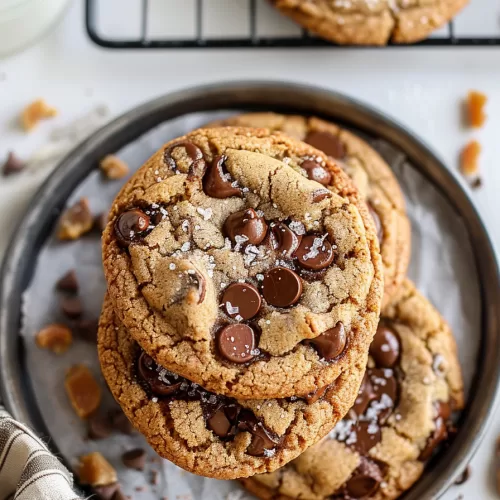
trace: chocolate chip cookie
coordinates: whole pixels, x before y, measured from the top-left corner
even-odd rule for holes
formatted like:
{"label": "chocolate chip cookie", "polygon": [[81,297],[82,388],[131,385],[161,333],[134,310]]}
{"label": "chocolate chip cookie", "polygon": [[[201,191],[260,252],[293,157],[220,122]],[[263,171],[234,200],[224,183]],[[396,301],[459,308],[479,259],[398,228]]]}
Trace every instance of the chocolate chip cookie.
{"label": "chocolate chip cookie", "polygon": [[[390,168],[378,153],[364,141],[352,133],[334,124],[313,117],[291,116],[272,113],[250,113],[232,117],[209,125],[214,126],[243,126],[268,128],[273,131],[280,131],[314,146],[336,160],[354,181],[362,197],[366,202],[376,225],[384,269],[384,303],[389,303],[405,277],[410,258],[411,244],[411,229],[409,220],[406,214],[404,198],[398,183]],[[309,178],[315,180],[328,187],[331,180],[330,174],[323,169],[318,169],[315,164],[304,162],[299,170]]]}
{"label": "chocolate chip cookie", "polygon": [[422,474],[426,462],[447,438],[453,427],[451,420],[452,412],[463,407],[463,393],[461,373],[456,354],[456,346],[450,329],[436,310],[415,288],[411,282],[405,281],[394,302],[383,310],[380,324],[371,347],[367,371],[355,403],[347,415],[324,440],[307,450],[293,462],[278,471],[244,480],[244,485],[262,499],[299,499],[310,500],[337,499],[394,499],[410,487]]}
{"label": "chocolate chip cookie", "polygon": [[[373,220],[348,176],[324,153],[280,133],[262,129],[234,128],[214,128],[195,131],[164,146],[127,182],[113,203],[109,222],[103,234],[103,259],[109,294],[120,320],[143,349],[164,367],[216,393],[244,399],[289,397],[307,394],[365,368],[368,348],[377,327],[382,291],[382,267]],[[329,188],[298,173],[299,166],[323,171],[330,177]]]}
{"label": "chocolate chip cookie", "polygon": [[98,350],[103,374],[113,395],[135,427],[143,434],[158,454],[191,472],[210,477],[229,479],[275,470],[296,457],[308,447],[326,435],[345,414],[356,398],[356,391],[350,390],[352,385],[359,387],[363,371],[343,372],[332,385],[304,398],[257,400],[238,400],[206,391],[198,385],[160,366],[139,347],[119,321],[107,296],[104,303],[99,329]]}
{"label": "chocolate chip cookie", "polygon": [[391,41],[397,43],[411,43],[424,39],[436,29],[447,23],[467,4],[469,0],[429,0],[425,2],[414,0],[287,0],[271,0],[272,4],[282,12],[307,29],[321,37],[339,44],[366,45],[384,45]]}

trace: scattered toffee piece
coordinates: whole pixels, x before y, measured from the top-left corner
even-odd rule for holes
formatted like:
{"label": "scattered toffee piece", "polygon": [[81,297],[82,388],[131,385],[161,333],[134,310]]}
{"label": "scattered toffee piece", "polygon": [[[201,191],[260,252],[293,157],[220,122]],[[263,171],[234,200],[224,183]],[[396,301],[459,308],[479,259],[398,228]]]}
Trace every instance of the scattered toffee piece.
{"label": "scattered toffee piece", "polygon": [[81,299],[78,297],[64,297],[61,301],[61,309],[64,314],[69,318],[76,319],[80,317],[83,313],[83,305]]}
{"label": "scattered toffee piece", "polygon": [[232,324],[226,326],[218,333],[217,340],[218,349],[222,356],[228,360],[235,363],[245,363],[252,360],[255,356],[255,332],[251,326],[244,324]]}
{"label": "scattered toffee piece", "polygon": [[330,184],[332,179],[331,173],[324,167],[315,161],[306,159],[302,162],[301,166],[305,171],[307,175],[308,179],[315,181],[321,184],[326,186]]}
{"label": "scattered toffee piece", "polygon": [[209,196],[219,199],[228,198],[228,197],[237,196],[241,197],[242,193],[240,188],[233,186],[230,174],[225,171],[224,164],[227,159],[226,155],[220,155],[214,157],[214,158],[203,178],[203,188],[205,193]]}
{"label": "scattered toffee piece", "polygon": [[382,224],[380,218],[378,214],[370,203],[367,203],[367,206],[374,223],[379,244],[382,244],[383,240],[383,234],[384,236]]}
{"label": "scattered toffee piece", "polygon": [[262,284],[262,293],[268,304],[278,307],[287,307],[293,305],[299,300],[302,293],[302,283],[300,277],[293,271],[284,267],[275,267],[267,272],[264,276]]}
{"label": "scattered toffee piece", "polygon": [[322,270],[329,266],[333,262],[334,256],[333,248],[327,238],[327,235],[322,236],[316,235],[308,235],[303,237],[301,242],[298,248],[295,252],[295,256],[303,268],[314,271]]}
{"label": "scattered toffee piece", "polygon": [[143,352],[140,357],[138,363],[138,369],[139,373],[143,379],[147,383],[151,390],[155,395],[166,396],[175,393],[180,387],[183,380],[180,376],[160,367],[155,362],[149,355]]}
{"label": "scattered toffee piece", "polygon": [[309,405],[314,403],[320,399],[326,392],[329,386],[324,386],[309,394],[305,396],[306,401]]}
{"label": "scattered toffee piece", "polygon": [[221,302],[224,306],[226,313],[232,318],[247,320],[252,318],[259,312],[261,305],[261,298],[257,289],[252,284],[236,282],[227,287],[224,291]]}
{"label": "scattered toffee piece", "polygon": [[133,426],[124,413],[121,409],[114,409],[109,412],[108,415],[111,421],[111,423],[114,429],[123,434],[130,435],[135,431]]}
{"label": "scattered toffee piece", "polygon": [[304,141],[310,145],[323,152],[332,158],[341,160],[345,157],[346,151],[343,142],[336,136],[326,131],[313,130],[308,133]]}
{"label": "scattered toffee piece", "polygon": [[26,163],[19,158],[13,151],[9,152],[6,160],[2,168],[2,175],[7,176],[21,172],[25,167]]}
{"label": "scattered toffee piece", "polygon": [[467,465],[463,472],[458,476],[454,482],[455,485],[461,485],[468,481],[471,475],[471,469],[470,465]]}
{"label": "scattered toffee piece", "polygon": [[332,360],[339,356],[343,351],[345,347],[347,339],[345,329],[342,322],[338,322],[334,327],[327,330],[316,338],[304,341],[304,344],[313,346],[317,350],[320,357],[328,361]]}
{"label": "scattered toffee piece", "polygon": [[284,223],[279,222],[277,223],[271,223],[270,228],[270,244],[274,251],[275,251],[281,256],[291,258],[298,247],[302,239],[302,236],[297,234]]}
{"label": "scattered toffee piece", "polygon": [[249,432],[253,435],[252,440],[246,451],[249,455],[256,456],[265,456],[267,451],[273,450],[278,445],[278,439],[275,438],[268,432],[251,412],[247,410],[242,410],[239,417],[238,429],[245,430]]}
{"label": "scattered toffee piece", "polygon": [[118,492],[120,487],[119,483],[114,483],[109,485],[93,487],[93,489],[98,496],[100,500],[115,500],[120,497],[116,497],[116,493]]}
{"label": "scattered toffee piece", "polygon": [[164,151],[164,159],[169,168],[175,172],[179,172],[175,159],[172,156],[172,152],[177,148],[184,148],[188,157],[190,158],[192,162],[189,168],[188,176],[193,177],[202,177],[204,173],[206,165],[203,153],[200,148],[191,142],[187,141],[182,141],[172,145]]}
{"label": "scattered toffee piece", "polygon": [[110,415],[92,414],[88,420],[88,435],[89,439],[94,440],[99,440],[104,439],[108,437],[112,434],[113,428],[111,420],[109,416]]}
{"label": "scattered toffee piece", "polygon": [[384,368],[391,368],[395,366],[399,359],[401,347],[399,338],[395,330],[386,323],[381,321],[378,326],[373,342],[370,346],[369,353],[373,358],[377,366]]}
{"label": "scattered toffee piece", "polygon": [[437,402],[435,405],[435,410],[436,414],[434,422],[435,422],[435,428],[431,436],[427,440],[426,445],[419,455],[419,460],[424,461],[428,460],[432,455],[437,446],[448,437],[447,423],[451,415],[451,408],[449,404],[445,402]]}
{"label": "scattered toffee piece", "polygon": [[74,330],[80,338],[88,342],[95,343],[97,342],[98,320],[95,319],[91,320],[83,319],[76,322],[74,326]]}
{"label": "scattered toffee piece", "polygon": [[360,463],[345,485],[345,489],[349,496],[356,499],[369,497],[377,491],[384,477],[383,472],[378,464],[371,460],[365,457],[361,457]]}
{"label": "scattered toffee piece", "polygon": [[70,270],[57,281],[56,285],[56,289],[72,293],[77,293],[79,288],[78,281],[74,269]]}
{"label": "scattered toffee piece", "polygon": [[144,471],[147,456],[145,450],[141,448],[135,448],[123,453],[122,457],[122,461],[124,465],[128,468],[140,471]]}
{"label": "scattered toffee piece", "polygon": [[[254,245],[260,244],[265,238],[267,231],[267,225],[263,217],[260,217],[253,208],[249,208],[230,215],[226,220],[224,224],[224,232],[233,242],[240,243],[248,243]],[[243,241],[238,241],[240,237]]]}
{"label": "scattered toffee piece", "polygon": [[116,220],[114,226],[116,236],[120,245],[126,247],[135,241],[142,238],[143,233],[147,230],[150,225],[150,217],[141,210],[134,208],[136,209],[131,209],[120,214]]}

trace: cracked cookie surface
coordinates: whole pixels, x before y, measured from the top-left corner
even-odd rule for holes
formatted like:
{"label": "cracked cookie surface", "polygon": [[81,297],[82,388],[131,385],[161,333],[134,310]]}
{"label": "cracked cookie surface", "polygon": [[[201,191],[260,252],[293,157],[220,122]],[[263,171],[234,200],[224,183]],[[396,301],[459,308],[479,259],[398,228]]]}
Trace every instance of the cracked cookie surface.
{"label": "cracked cookie surface", "polygon": [[392,303],[382,310],[381,321],[371,348],[367,371],[355,403],[347,415],[328,436],[285,467],[275,472],[243,480],[244,485],[262,499],[344,500],[357,498],[387,500],[396,498],[410,487],[422,474],[426,462],[446,439],[452,426],[450,418],[453,411],[463,408],[463,388],[460,368],[458,363],[455,342],[448,326],[431,304],[417,290],[407,279]]}
{"label": "cracked cookie surface", "polygon": [[[263,129],[233,128],[197,130],[164,146],[126,184],[113,203],[109,223],[103,235],[103,259],[109,294],[120,320],[140,346],[162,366],[214,392],[244,399],[275,398],[306,395],[347,375],[364,370],[364,360],[377,325],[382,292],[382,267],[374,224],[351,181],[330,158],[310,146],[279,133]],[[298,166],[306,164],[327,173],[331,179],[329,189],[297,172]]]}
{"label": "cracked cookie surface", "polygon": [[353,386],[359,387],[364,372],[344,373],[327,389],[308,398],[296,398],[261,400],[237,400],[207,392],[199,386],[157,365],[130,336],[117,317],[110,299],[106,296],[100,320],[98,338],[98,351],[103,375],[114,397],[132,423],[145,437],[158,454],[190,472],[220,479],[232,479],[272,471],[284,465],[325,436],[343,416],[357,397]]}
{"label": "cracked cookie surface", "polygon": [[[384,269],[384,292],[383,303],[389,303],[406,276],[411,250],[411,227],[406,212],[404,198],[398,183],[390,168],[380,155],[362,139],[337,125],[317,118],[271,113],[248,113],[210,124],[213,126],[243,126],[268,128],[273,131],[279,131],[310,144],[334,158],[354,182],[360,193],[362,199],[366,201],[376,226]],[[317,170],[305,170],[299,169],[309,177],[317,176]],[[329,177],[322,177],[323,184],[328,187]]]}
{"label": "cracked cookie surface", "polygon": [[449,21],[467,4],[469,0],[278,0],[270,0],[275,7],[304,27],[323,38],[339,44],[368,45],[384,45],[391,41],[397,43],[411,43],[424,39],[435,30]]}

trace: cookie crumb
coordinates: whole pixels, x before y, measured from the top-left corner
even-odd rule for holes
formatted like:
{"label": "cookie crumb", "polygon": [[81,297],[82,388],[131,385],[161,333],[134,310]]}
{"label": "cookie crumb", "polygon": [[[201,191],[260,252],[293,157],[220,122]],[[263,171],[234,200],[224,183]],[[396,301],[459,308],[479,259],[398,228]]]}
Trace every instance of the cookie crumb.
{"label": "cookie crumb", "polygon": [[467,94],[466,107],[466,113],[467,125],[474,128],[479,128],[483,126],[485,122],[487,117],[484,111],[484,108],[487,102],[487,95],[478,91],[472,90]]}
{"label": "cookie crumb", "polygon": [[60,219],[57,234],[58,239],[65,241],[77,239],[92,229],[94,221],[87,198],[81,198],[80,200],[64,212]]}
{"label": "cookie crumb", "polygon": [[51,324],[40,330],[36,335],[35,339],[36,343],[39,348],[48,349],[56,354],[63,354],[68,350],[72,343],[72,333],[69,327],[61,324]]}
{"label": "cookie crumb", "polygon": [[67,394],[75,411],[80,418],[85,419],[89,417],[99,407],[101,400],[101,389],[97,381],[88,368],[84,365],[75,365],[68,370],[64,383]]}
{"label": "cookie crumb", "polygon": [[4,164],[2,168],[2,175],[7,176],[21,172],[25,167],[26,163],[19,158],[14,152],[10,151]]}
{"label": "cookie crumb", "polygon": [[116,180],[121,179],[126,176],[129,172],[129,166],[121,159],[114,155],[106,155],[101,161],[99,166],[101,170],[106,177],[111,180]]}
{"label": "cookie crumb", "polygon": [[43,99],[37,99],[24,108],[21,114],[21,122],[23,127],[26,132],[28,132],[35,128],[42,119],[46,119],[54,117],[58,114],[57,109],[48,105]]}

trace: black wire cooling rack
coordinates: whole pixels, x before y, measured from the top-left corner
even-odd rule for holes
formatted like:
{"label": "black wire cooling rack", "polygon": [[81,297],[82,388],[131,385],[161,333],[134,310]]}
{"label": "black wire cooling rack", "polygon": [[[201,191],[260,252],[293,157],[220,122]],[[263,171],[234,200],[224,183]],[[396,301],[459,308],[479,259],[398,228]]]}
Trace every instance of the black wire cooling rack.
{"label": "black wire cooling rack", "polygon": [[[240,33],[221,36],[208,36],[204,33],[203,18],[212,0],[190,0],[192,3],[188,19],[183,18],[181,22],[191,24],[189,36],[170,36],[168,32],[158,36],[150,33],[149,26],[151,19],[152,0],[127,0],[134,3],[134,19],[136,26],[133,34],[123,34],[115,33],[111,36],[99,28],[99,4],[111,0],[86,0],[86,27],[89,37],[97,44],[103,47],[116,49],[137,48],[219,48],[302,47],[336,46],[334,44],[318,38],[304,30],[298,30],[295,36],[281,35],[264,35],[259,32],[259,17],[257,13],[261,0],[238,0],[246,9],[244,34]],[[463,36],[458,34],[453,21],[439,31],[439,34],[412,45],[413,46],[500,46],[500,29],[498,36]],[[178,7],[188,0],[162,0],[171,10],[172,17],[178,18]],[[115,25],[119,25],[121,16],[117,16]]]}

